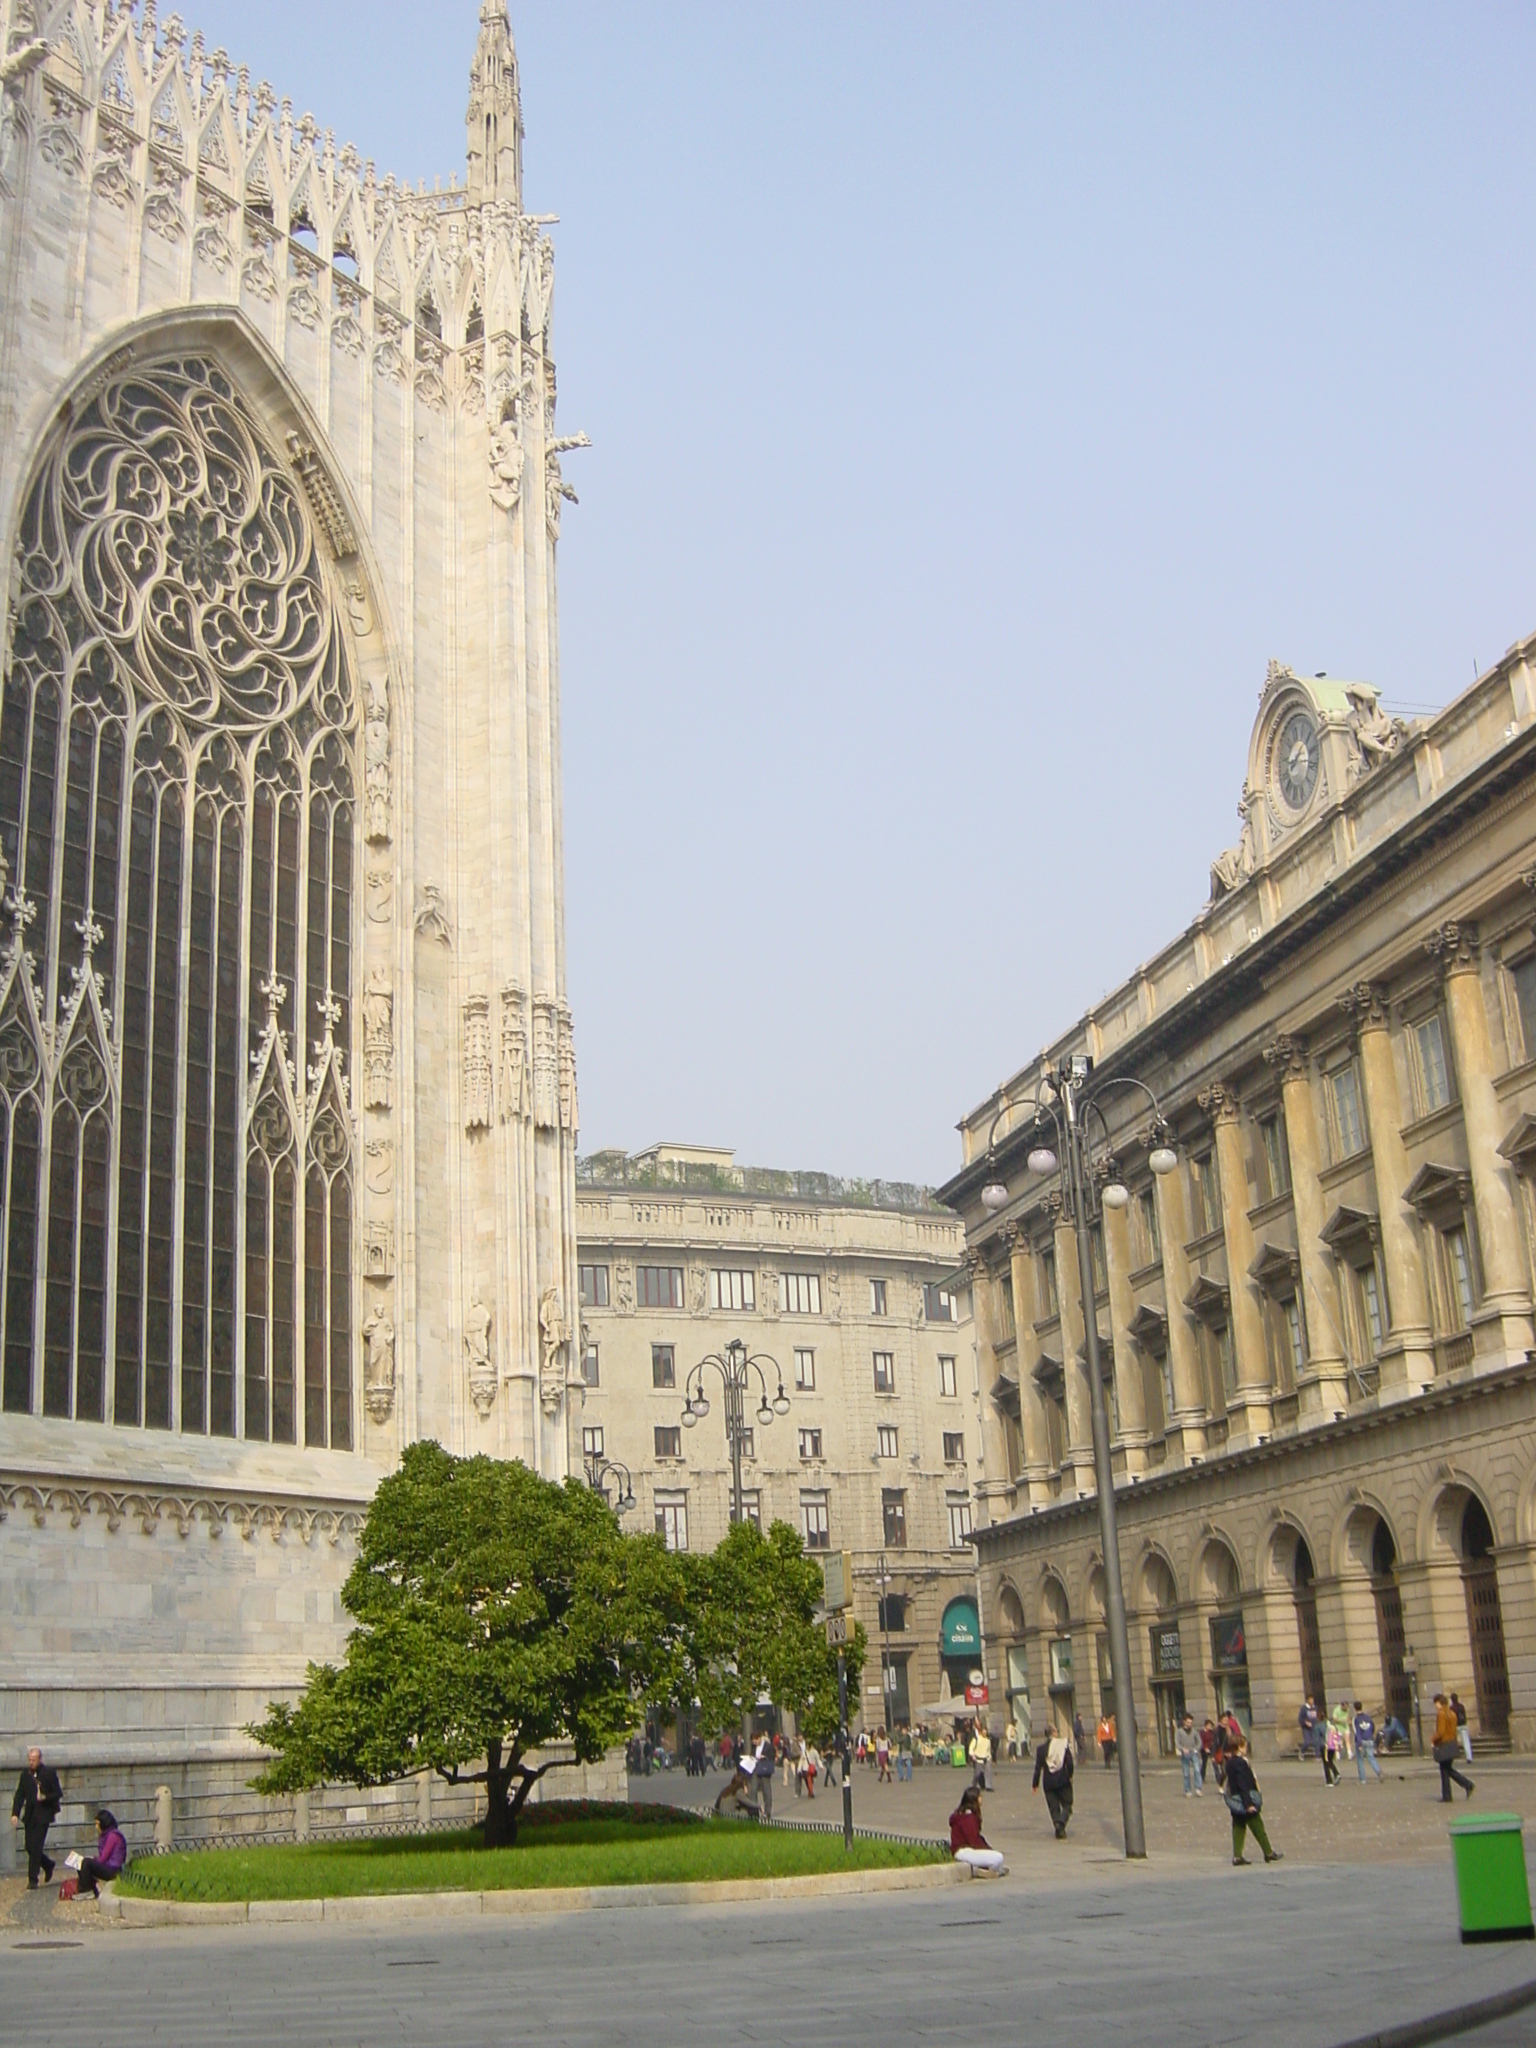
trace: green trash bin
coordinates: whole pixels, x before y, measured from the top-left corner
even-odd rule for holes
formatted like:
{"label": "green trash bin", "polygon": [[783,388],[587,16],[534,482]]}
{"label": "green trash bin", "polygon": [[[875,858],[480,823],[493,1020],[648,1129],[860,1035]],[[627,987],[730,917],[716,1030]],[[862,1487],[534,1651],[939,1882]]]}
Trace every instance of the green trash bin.
{"label": "green trash bin", "polygon": [[953,1746],[951,1760],[954,1768],[964,1768],[967,1762],[965,1747],[957,1741]]}
{"label": "green trash bin", "polygon": [[1457,1885],[1462,1943],[1535,1939],[1520,1816],[1509,1814],[1479,1814],[1449,1823]]}

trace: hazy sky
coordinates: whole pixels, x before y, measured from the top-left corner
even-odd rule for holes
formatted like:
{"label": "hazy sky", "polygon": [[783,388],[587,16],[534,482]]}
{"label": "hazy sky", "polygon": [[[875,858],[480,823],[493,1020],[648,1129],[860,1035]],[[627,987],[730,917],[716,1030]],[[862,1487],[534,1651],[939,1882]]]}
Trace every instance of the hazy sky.
{"label": "hazy sky", "polygon": [[[1205,898],[1210,858],[1233,840],[1249,732],[1268,657],[1377,683],[1400,709],[1439,706],[1536,622],[1532,561],[1535,136],[1527,113],[1536,13],[1512,7],[619,6],[516,0],[529,209],[555,213],[561,431],[588,430],[560,543],[568,940],[586,1150],[669,1138],[730,1145],[748,1162],[937,1180],[958,1164],[957,1118],[1187,922]],[[184,0],[189,21],[399,176],[463,173],[465,87],[477,7]]]}

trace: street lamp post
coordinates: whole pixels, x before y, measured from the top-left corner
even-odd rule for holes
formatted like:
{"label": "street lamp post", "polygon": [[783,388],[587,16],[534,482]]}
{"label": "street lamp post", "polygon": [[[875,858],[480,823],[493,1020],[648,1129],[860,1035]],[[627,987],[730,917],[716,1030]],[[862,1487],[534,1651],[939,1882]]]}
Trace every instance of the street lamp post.
{"label": "street lamp post", "polygon": [[[685,1401],[681,1418],[684,1427],[693,1427],[709,1413],[709,1402],[704,1391],[705,1369],[710,1367],[719,1375],[722,1385],[726,1436],[732,1462],[732,1525],[744,1519],[741,1473],[742,1444],[746,1428],[746,1400],[754,1373],[761,1392],[755,1419],[764,1427],[770,1426],[777,1415],[786,1414],[791,1406],[777,1361],[767,1354],[749,1354],[744,1341],[733,1338],[717,1353],[707,1355],[691,1368],[685,1382]],[[771,1367],[776,1381],[776,1393],[770,1401],[764,1367]]]}
{"label": "street lamp post", "polygon": [[889,1636],[889,1588],[893,1580],[886,1554],[881,1552],[877,1568],[877,1582],[879,1586],[879,1614],[882,1638],[882,1709],[881,1722],[892,1733],[891,1699],[893,1690],[891,1675]]}
{"label": "street lamp post", "polygon": [[584,1454],[585,1482],[591,1490],[598,1492],[608,1501],[608,1479],[617,1480],[617,1498],[609,1502],[617,1515],[622,1516],[636,1505],[629,1469],[621,1463],[607,1458],[601,1452],[589,1451]]}
{"label": "street lamp post", "polygon": [[[1095,1300],[1090,1207],[1093,1197],[1085,1117],[1091,1109],[1109,1135],[1095,1097],[1119,1085],[1138,1088],[1152,1100],[1155,1138],[1148,1162],[1156,1174],[1172,1171],[1177,1164],[1157,1100],[1147,1085],[1129,1076],[1110,1076],[1091,1086],[1092,1060],[1079,1053],[1044,1074],[1055,1104],[1036,1102],[1036,1111],[1051,1115],[1063,1157],[1038,1144],[1027,1157],[1031,1173],[1062,1173],[1064,1193],[1073,1218],[1078,1256],[1101,1547],[1103,1559],[1126,1858],[1144,1859],[1146,1848],[1135,1716],[1108,1418],[1103,1386]],[[982,1190],[983,1205],[994,1214],[1011,1198],[996,1174]],[[1101,1199],[1112,1208],[1125,1208],[1130,1197],[1117,1175],[1106,1182]],[[993,1123],[987,1150],[1005,1111],[1006,1104]]]}

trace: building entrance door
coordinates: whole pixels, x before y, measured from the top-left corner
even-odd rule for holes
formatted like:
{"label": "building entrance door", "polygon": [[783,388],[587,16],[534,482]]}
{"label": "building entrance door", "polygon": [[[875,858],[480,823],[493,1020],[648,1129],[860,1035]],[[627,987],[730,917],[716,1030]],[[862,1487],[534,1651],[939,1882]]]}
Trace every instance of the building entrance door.
{"label": "building entrance door", "polygon": [[1153,1691],[1156,1713],[1159,1753],[1164,1756],[1173,1756],[1176,1752],[1175,1734],[1185,1711],[1185,1695],[1182,1680],[1154,1684]]}
{"label": "building entrance door", "polygon": [[1462,1528],[1463,1568],[1479,1725],[1483,1735],[1504,1739],[1509,1735],[1510,1690],[1491,1526],[1482,1505],[1474,1498],[1468,1502]]}
{"label": "building entrance door", "polygon": [[1314,1569],[1310,1551],[1305,1541],[1297,1541],[1294,1570],[1294,1595],[1304,1696],[1312,1697],[1320,1713],[1326,1715],[1326,1696],[1314,1580]]}
{"label": "building entrance door", "polygon": [[1405,1729],[1409,1727],[1412,1709],[1411,1692],[1404,1664],[1406,1641],[1400,1590],[1393,1579],[1375,1580],[1373,1587],[1383,1682],[1383,1694],[1389,1714],[1395,1717]]}

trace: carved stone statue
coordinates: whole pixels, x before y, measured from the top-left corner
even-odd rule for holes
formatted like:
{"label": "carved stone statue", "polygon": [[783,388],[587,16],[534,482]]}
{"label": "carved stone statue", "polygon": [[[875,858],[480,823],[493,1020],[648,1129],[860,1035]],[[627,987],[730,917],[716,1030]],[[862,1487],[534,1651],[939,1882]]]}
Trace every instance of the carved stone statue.
{"label": "carved stone statue", "polygon": [[501,1062],[501,1116],[504,1121],[528,1116],[531,1108],[531,1091],[526,1017],[523,991],[516,982],[509,981],[502,989]]}
{"label": "carved stone statue", "polygon": [[541,1349],[540,1380],[540,1401],[545,1414],[551,1418],[558,1413],[564,1391],[566,1372],[565,1356],[569,1338],[560,1289],[552,1284],[544,1289],[540,1297],[539,1314]]}
{"label": "carved stone statue", "polygon": [[364,742],[365,766],[365,819],[366,837],[371,844],[388,843],[391,836],[390,752],[387,690],[382,677],[364,677],[365,719]]}
{"label": "carved stone statue", "polygon": [[515,421],[507,420],[492,432],[490,446],[490,494],[493,504],[510,513],[516,509],[520,500],[524,462],[524,453]]}
{"label": "carved stone statue", "polygon": [[1236,846],[1221,853],[1212,864],[1210,880],[1212,899],[1240,888],[1254,872],[1255,856],[1251,821],[1245,809],[1240,840]]}
{"label": "carved stone statue", "polygon": [[477,1297],[473,1298],[466,1312],[464,1338],[466,1360],[471,1396],[478,1413],[483,1417],[487,1416],[494,1404],[496,1392],[495,1368],[491,1355],[490,1341],[492,1322],[491,1312]]}
{"label": "carved stone statue", "polygon": [[395,1384],[395,1329],[385,1307],[381,1305],[375,1307],[363,1323],[361,1333],[366,1350],[365,1371],[365,1397],[370,1415],[380,1424],[387,1419],[393,1407]]}
{"label": "carved stone statue", "polygon": [[632,1314],[635,1310],[635,1280],[633,1267],[629,1262],[620,1260],[615,1266],[614,1283],[614,1299],[616,1310],[622,1314]]}
{"label": "carved stone statue", "polygon": [[1346,687],[1346,696],[1350,706],[1353,738],[1359,751],[1353,766],[1354,777],[1368,772],[1396,754],[1401,748],[1408,732],[1406,723],[1391,717],[1384,711],[1374,690],[1358,687]]}
{"label": "carved stone statue", "polygon": [[492,1123],[492,1067],[488,999],[483,993],[471,993],[463,1002],[463,1086],[464,1120],[466,1130],[489,1129]]}
{"label": "carved stone statue", "polygon": [[447,906],[442,890],[438,885],[428,882],[421,886],[414,921],[415,930],[420,935],[432,938],[446,946],[452,947],[452,935],[447,912]]}
{"label": "carved stone statue", "polygon": [[393,1059],[392,1032],[392,989],[387,971],[377,967],[370,975],[362,1000],[364,1032],[364,1103],[366,1108],[389,1109],[392,1105]]}

